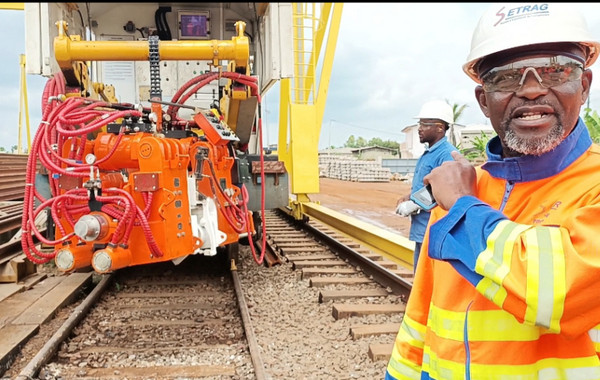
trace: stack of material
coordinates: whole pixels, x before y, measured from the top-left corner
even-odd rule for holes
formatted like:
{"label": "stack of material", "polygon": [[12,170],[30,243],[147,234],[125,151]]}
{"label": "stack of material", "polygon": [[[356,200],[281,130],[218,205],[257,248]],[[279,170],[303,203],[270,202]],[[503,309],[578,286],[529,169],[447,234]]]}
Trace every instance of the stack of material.
{"label": "stack of material", "polygon": [[27,165],[28,155],[18,154],[0,153],[0,175],[3,179],[0,185],[0,201],[10,201],[21,200],[23,199],[26,176],[25,176]]}
{"label": "stack of material", "polygon": [[353,157],[341,157],[321,155],[319,158],[319,165],[320,177],[324,177],[338,179],[347,181],[368,182],[389,182],[392,176],[390,169],[381,167],[381,163],[376,161],[369,161],[359,160]]}

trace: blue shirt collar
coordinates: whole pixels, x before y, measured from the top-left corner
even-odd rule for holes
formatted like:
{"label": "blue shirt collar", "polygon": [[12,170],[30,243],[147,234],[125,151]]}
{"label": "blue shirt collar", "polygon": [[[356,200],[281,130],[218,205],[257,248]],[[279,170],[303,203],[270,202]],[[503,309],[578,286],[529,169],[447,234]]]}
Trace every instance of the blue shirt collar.
{"label": "blue shirt collar", "polygon": [[431,151],[436,149],[439,148],[440,145],[444,144],[445,141],[447,141],[447,137],[445,136],[443,136],[443,137],[430,147],[429,147],[424,150],[429,151]]}
{"label": "blue shirt collar", "polygon": [[573,131],[554,149],[539,156],[527,155],[519,157],[501,158],[502,147],[498,136],[493,137],[488,143],[486,149],[488,160],[482,167],[494,177],[516,182],[521,182],[537,180],[550,177],[562,171],[577,159],[591,146],[592,142],[589,132],[583,120],[580,117]]}

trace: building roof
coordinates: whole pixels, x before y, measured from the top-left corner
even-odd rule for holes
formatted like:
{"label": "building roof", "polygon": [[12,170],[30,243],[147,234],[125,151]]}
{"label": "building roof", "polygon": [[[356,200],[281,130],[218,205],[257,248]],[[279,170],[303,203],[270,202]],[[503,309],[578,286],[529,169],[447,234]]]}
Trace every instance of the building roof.
{"label": "building roof", "polygon": [[317,153],[322,154],[352,154],[354,148],[342,147],[344,148],[329,148],[321,150]]}
{"label": "building roof", "polygon": [[338,154],[336,155],[345,154],[353,154],[371,150],[381,150],[395,153],[399,150],[392,148],[376,146],[368,146],[370,147],[350,148],[352,147],[336,148],[330,148],[318,151],[319,154]]}
{"label": "building roof", "polygon": [[397,149],[384,147],[376,146],[371,146],[369,147],[365,147],[355,148],[351,151],[354,152],[361,152],[369,150],[383,150],[391,152],[397,152]]}
{"label": "building roof", "polygon": [[464,130],[468,131],[471,130],[477,130],[490,131],[494,131],[494,130],[492,126],[488,124],[470,124],[465,126]]}
{"label": "building roof", "polygon": [[[410,130],[418,127],[418,123],[417,123],[406,126],[401,131],[401,132],[406,133],[410,131]],[[466,126],[461,124],[455,123],[454,124],[454,128],[457,129],[461,130],[465,128]]]}

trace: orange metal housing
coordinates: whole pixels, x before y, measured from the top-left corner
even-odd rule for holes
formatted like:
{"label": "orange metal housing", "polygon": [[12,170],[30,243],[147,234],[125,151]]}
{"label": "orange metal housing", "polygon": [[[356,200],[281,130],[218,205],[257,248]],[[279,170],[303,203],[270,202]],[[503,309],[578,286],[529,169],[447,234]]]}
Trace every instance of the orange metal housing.
{"label": "orange metal housing", "polygon": [[[231,175],[234,161],[225,145],[216,146],[193,137],[181,139],[158,138],[146,132],[120,136],[110,133],[100,133],[93,142],[87,142],[85,151],[95,155],[102,183],[102,195],[109,194],[115,187],[130,194],[142,213],[146,210],[150,236],[138,222],[131,230],[128,241],[115,246],[111,243],[118,223],[125,222],[113,219],[109,234],[96,241],[82,241],[77,235],[70,239],[69,249],[72,253],[76,264],[70,270],[94,263],[95,270],[102,272],[123,267],[177,259],[197,252],[204,243],[193,231],[190,210],[190,197],[188,186],[188,176],[196,171],[197,162],[194,158],[199,148],[205,149],[209,153],[201,168],[202,176],[198,176],[194,188],[200,195],[217,200],[218,227],[226,236],[221,246],[237,242],[248,230],[254,231],[251,212],[246,210],[241,224],[240,215],[227,210],[242,207],[242,195],[239,188],[233,185]],[[98,269],[92,255],[96,251],[113,260],[108,270]],[[152,251],[149,240],[153,240],[161,252],[160,256]],[[67,223],[63,223],[66,235],[74,231]],[[73,215],[76,221],[88,211]],[[66,143],[63,154],[71,149]],[[58,237],[63,236],[57,227],[56,233]],[[69,190],[69,186],[64,187],[62,194]],[[73,145],[79,143],[74,138]],[[84,205],[90,202],[80,201]]]}

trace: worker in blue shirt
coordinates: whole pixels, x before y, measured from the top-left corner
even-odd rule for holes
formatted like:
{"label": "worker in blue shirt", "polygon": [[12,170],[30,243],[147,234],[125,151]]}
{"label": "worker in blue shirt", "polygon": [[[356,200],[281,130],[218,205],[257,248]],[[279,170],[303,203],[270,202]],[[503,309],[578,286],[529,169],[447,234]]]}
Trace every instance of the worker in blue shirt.
{"label": "worker in blue shirt", "polygon": [[[450,152],[458,150],[446,139],[446,133],[454,119],[452,108],[446,101],[434,100],[424,104],[415,119],[419,119],[418,126],[419,141],[427,145],[425,151],[417,161],[411,187],[411,194],[423,187],[423,178],[435,168],[445,161],[454,161]],[[396,212],[401,215],[410,217],[411,223],[409,239],[415,242],[414,259],[414,270],[416,271],[417,264],[430,213],[422,209],[409,199],[409,193],[398,201]]]}

